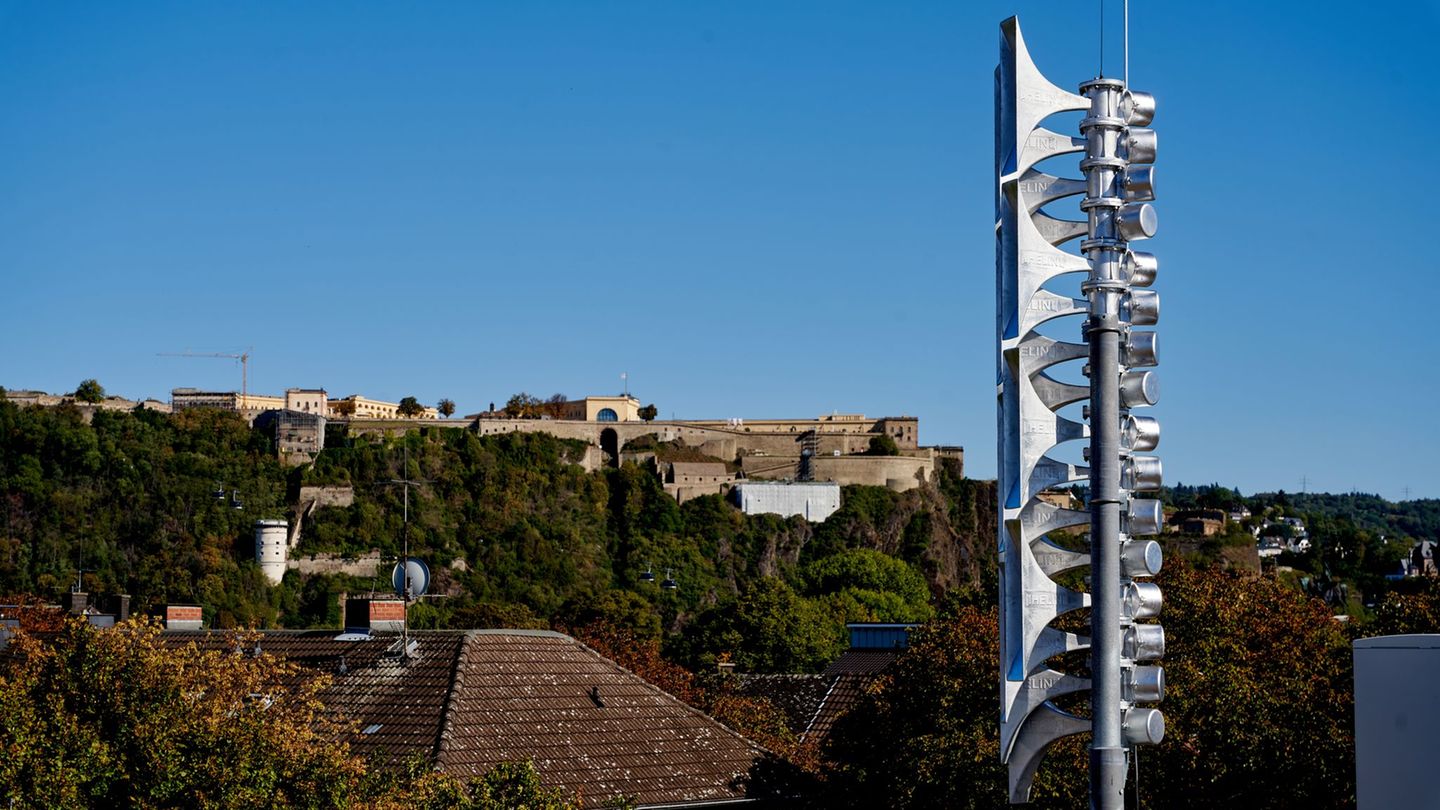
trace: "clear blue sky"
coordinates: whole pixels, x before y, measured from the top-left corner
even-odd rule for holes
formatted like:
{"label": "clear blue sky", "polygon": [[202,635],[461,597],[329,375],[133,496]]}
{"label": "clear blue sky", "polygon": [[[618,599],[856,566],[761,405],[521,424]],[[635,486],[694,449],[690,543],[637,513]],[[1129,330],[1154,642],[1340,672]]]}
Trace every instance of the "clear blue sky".
{"label": "clear blue sky", "polygon": [[[964,444],[972,476],[995,474],[991,85],[1001,18],[1018,12],[1037,62],[1056,83],[1072,88],[1098,70],[1098,3],[684,3],[664,2],[264,3],[0,3],[0,385],[63,392],[92,376],[120,395],[165,397],[172,386],[238,387],[239,368],[228,361],[157,357],[158,351],[252,351],[251,390],[321,385],[334,394],[452,399],[467,413],[515,393],[617,393],[624,370],[634,391],[668,417],[796,417],[838,411],[920,416],[923,443]],[[1436,3],[1333,7],[1319,3],[1136,3],[1132,8],[1132,83],[1158,94],[1160,254],[1163,455],[1169,482],[1221,482],[1247,491],[1308,488],[1440,498],[1435,317],[1428,302],[1436,272],[1433,145],[1440,130]],[[1109,74],[1119,73],[1119,0],[1110,0]]]}

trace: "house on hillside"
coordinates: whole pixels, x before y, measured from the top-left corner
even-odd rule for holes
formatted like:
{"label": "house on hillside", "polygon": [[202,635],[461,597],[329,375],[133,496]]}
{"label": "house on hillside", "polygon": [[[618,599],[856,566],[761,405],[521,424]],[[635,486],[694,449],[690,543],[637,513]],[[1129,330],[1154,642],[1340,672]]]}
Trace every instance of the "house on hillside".
{"label": "house on hillside", "polygon": [[1428,540],[1422,540],[1413,546],[1407,560],[1406,575],[1410,577],[1426,576],[1431,577],[1437,576],[1437,568],[1435,556],[1435,543]]}
{"label": "house on hillside", "polygon": [[1075,495],[1073,491],[1068,489],[1060,490],[1047,489],[1039,492],[1034,495],[1041,501],[1062,509],[1084,509],[1084,504]]}
{"label": "house on hillside", "polygon": [[1309,550],[1311,545],[1307,528],[1303,521],[1297,518],[1282,518],[1278,521],[1265,520],[1251,530],[1257,539],[1268,537],[1278,537],[1284,540],[1284,549],[1296,553],[1303,553]]}
{"label": "house on hillside", "polygon": [[1183,534],[1202,536],[1212,536],[1220,534],[1224,531],[1227,519],[1227,512],[1219,509],[1192,509],[1178,511],[1167,518],[1167,524],[1171,527],[1171,531]]}
{"label": "house on hillside", "polygon": [[[264,631],[254,651],[281,657],[334,679],[321,698],[326,706],[356,722],[352,748],[382,767],[420,756],[442,771],[469,779],[508,761],[532,760],[545,786],[560,788],[598,806],[615,797],[628,797],[640,808],[679,808],[752,803],[760,790],[751,775],[769,755],[750,741],[629,672],[569,636],[549,631],[493,630],[412,632],[408,651],[397,634],[331,631]],[[203,632],[166,632],[165,643],[223,647],[234,644],[230,635]]]}

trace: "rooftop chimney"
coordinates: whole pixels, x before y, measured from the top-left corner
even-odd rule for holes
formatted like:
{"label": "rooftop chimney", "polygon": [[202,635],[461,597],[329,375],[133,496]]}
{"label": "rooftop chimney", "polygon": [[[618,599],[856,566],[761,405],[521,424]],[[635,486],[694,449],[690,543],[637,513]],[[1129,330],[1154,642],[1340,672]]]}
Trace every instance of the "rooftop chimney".
{"label": "rooftop chimney", "polygon": [[84,613],[88,605],[88,593],[81,591],[72,591],[68,593],[68,600],[67,611],[73,615],[80,615]]}
{"label": "rooftop chimney", "polygon": [[406,615],[405,603],[398,599],[374,599],[350,598],[345,603],[344,629],[347,633],[354,632],[402,632]]}
{"label": "rooftop chimney", "polygon": [[170,605],[166,607],[165,622],[166,631],[179,631],[183,630],[196,631],[202,630],[203,612],[201,607],[190,605]]}

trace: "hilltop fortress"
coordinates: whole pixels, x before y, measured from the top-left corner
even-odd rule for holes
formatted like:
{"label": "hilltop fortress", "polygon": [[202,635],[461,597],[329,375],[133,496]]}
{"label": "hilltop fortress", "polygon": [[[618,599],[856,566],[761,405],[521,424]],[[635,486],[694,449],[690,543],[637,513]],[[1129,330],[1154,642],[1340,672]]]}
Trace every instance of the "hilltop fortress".
{"label": "hilltop fortress", "polygon": [[[664,454],[651,450],[656,442],[691,448],[699,454],[733,464],[733,474],[752,479],[794,479],[802,477],[801,459],[809,456],[809,477],[815,480],[883,486],[899,491],[913,488],[932,476],[937,457],[963,458],[963,449],[918,446],[918,418],[909,416],[869,418],[859,414],[828,414],[813,419],[643,420],[638,417],[639,401],[628,397],[590,397],[568,403],[571,407],[566,419],[516,419],[497,414],[475,414],[467,418],[480,436],[512,432],[546,432],[558,437],[583,440],[595,450],[587,466],[619,463],[626,456],[654,456],[660,465],[665,465]],[[893,440],[896,455],[871,455],[871,441],[881,435]],[[672,481],[677,474],[672,471],[666,482],[702,484],[716,483],[708,481]],[[352,421],[353,429],[364,431],[368,426]],[[644,449],[626,450],[639,443]]]}
{"label": "hilltop fortress", "polygon": [[[631,460],[651,464],[680,501],[696,495],[725,492],[737,479],[830,481],[835,483],[883,486],[899,492],[911,489],[933,476],[937,459],[950,458],[963,465],[963,447],[921,447],[918,418],[911,416],[869,418],[860,414],[833,413],[810,419],[645,420],[640,401],[632,396],[595,396],[550,403],[549,415],[521,418],[496,409],[453,419],[439,418],[432,408],[410,417],[400,415],[391,402],[355,409],[349,416],[335,406],[343,400],[327,400],[323,389],[291,389],[276,416],[282,455],[313,451],[323,443],[323,425],[315,426],[313,415],[323,413],[325,421],[344,424],[349,435],[402,433],[415,428],[466,428],[484,436],[517,432],[539,432],[584,442],[589,448],[581,464],[591,470]],[[210,396],[205,406],[239,409],[233,399]],[[188,391],[176,391],[175,408],[194,407]],[[878,454],[872,447],[872,441],[882,436],[894,443]],[[724,465],[723,469],[700,469],[695,462]],[[301,400],[314,397],[308,409]],[[310,414],[308,421],[295,410]]]}
{"label": "hilltop fortress", "polygon": [[[281,457],[289,463],[303,463],[323,449],[327,425],[343,425],[348,435],[396,434],[415,429],[456,428],[473,430],[482,436],[519,432],[539,432],[584,442],[588,449],[580,464],[592,470],[630,460],[650,464],[678,499],[725,491],[740,480],[815,481],[882,486],[898,491],[910,490],[933,476],[938,459],[945,458],[963,466],[963,447],[921,447],[917,417],[909,416],[866,417],[860,414],[833,413],[809,419],[644,420],[640,401],[631,396],[594,396],[551,403],[547,416],[520,418],[493,410],[454,419],[444,418],[434,408],[424,407],[412,415],[401,415],[399,405],[354,395],[331,400],[323,389],[289,389],[283,397],[179,388],[172,391],[171,409],[210,408],[240,412],[259,429],[273,431]],[[72,402],[72,398],[11,390],[5,396],[20,404],[51,406]],[[114,400],[100,407],[124,408],[145,407],[168,410],[163,402]]]}

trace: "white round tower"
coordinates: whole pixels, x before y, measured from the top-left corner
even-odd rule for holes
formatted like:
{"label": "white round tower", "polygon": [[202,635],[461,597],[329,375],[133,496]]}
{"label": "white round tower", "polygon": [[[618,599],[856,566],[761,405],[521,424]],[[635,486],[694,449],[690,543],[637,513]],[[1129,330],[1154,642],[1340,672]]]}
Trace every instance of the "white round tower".
{"label": "white round tower", "polygon": [[286,569],[288,550],[288,524],[286,520],[272,519],[268,520],[258,520],[254,523],[256,559],[265,574],[272,584],[278,584],[282,579]]}

